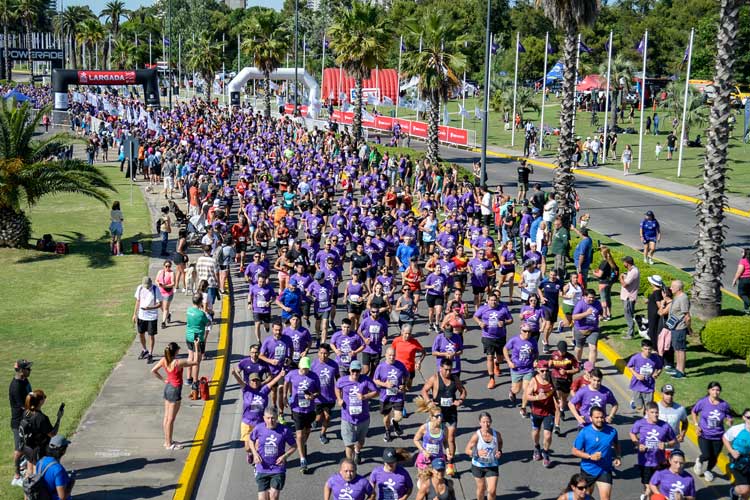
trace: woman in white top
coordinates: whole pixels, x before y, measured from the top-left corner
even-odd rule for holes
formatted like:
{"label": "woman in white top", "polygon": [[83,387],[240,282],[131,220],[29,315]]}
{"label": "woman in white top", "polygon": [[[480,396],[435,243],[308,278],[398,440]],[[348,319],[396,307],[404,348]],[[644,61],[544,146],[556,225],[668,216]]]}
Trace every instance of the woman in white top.
{"label": "woman in white top", "polygon": [[111,221],[109,226],[109,230],[111,234],[111,254],[114,255],[122,256],[123,254],[121,246],[121,240],[123,233],[123,215],[120,208],[120,201],[114,201],[111,209],[110,216]]}
{"label": "woman in white top", "polygon": [[495,498],[499,471],[499,460],[502,455],[503,442],[501,434],[492,428],[492,419],[489,413],[483,411],[479,417],[480,427],[471,437],[464,452],[471,457],[472,471],[476,484],[476,498],[481,500]]}
{"label": "woman in white top", "polygon": [[574,272],[569,275],[569,282],[564,285],[563,290],[563,295],[562,310],[565,318],[558,323],[558,333],[561,333],[563,327],[567,328],[573,325],[572,313],[575,306],[581,299],[583,295],[583,289],[578,282],[578,274]]}

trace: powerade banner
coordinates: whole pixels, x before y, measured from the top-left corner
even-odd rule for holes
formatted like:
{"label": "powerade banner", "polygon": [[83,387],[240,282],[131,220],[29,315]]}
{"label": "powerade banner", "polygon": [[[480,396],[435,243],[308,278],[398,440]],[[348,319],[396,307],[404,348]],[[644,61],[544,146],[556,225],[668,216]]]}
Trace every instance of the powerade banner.
{"label": "powerade banner", "polygon": [[[64,61],[64,54],[63,49],[49,48],[47,49],[31,49],[31,59],[34,61]],[[26,61],[29,57],[29,51],[25,48],[17,48],[9,47],[7,50],[9,60]]]}
{"label": "powerade banner", "polygon": [[107,85],[134,85],[136,82],[136,75],[135,71],[77,71],[79,85],[96,85],[100,84]]}

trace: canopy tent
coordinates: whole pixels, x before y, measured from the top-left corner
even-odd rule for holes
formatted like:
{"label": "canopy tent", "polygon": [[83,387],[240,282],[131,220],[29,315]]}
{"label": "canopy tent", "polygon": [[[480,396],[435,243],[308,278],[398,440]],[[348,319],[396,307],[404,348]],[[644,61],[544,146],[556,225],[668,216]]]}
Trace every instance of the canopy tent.
{"label": "canopy tent", "polygon": [[588,75],[576,86],[576,92],[588,92],[595,89],[606,89],[606,78],[596,74]]}
{"label": "canopy tent", "polygon": [[4,99],[14,99],[18,102],[24,102],[33,100],[32,98],[14,89],[5,94]]}
{"label": "canopy tent", "polygon": [[561,80],[563,77],[563,65],[561,61],[557,61],[555,64],[547,74],[546,77],[546,82],[548,85],[556,80]]}
{"label": "canopy tent", "polygon": [[[366,103],[368,97],[373,96],[383,100],[386,96],[393,102],[397,101],[399,89],[398,72],[394,69],[371,69],[370,77],[363,80],[363,97]],[[346,101],[352,102],[352,91],[355,87],[355,80],[344,71],[337,68],[326,68],[323,74],[322,91],[321,95],[323,100],[330,99],[339,105],[342,94]]]}

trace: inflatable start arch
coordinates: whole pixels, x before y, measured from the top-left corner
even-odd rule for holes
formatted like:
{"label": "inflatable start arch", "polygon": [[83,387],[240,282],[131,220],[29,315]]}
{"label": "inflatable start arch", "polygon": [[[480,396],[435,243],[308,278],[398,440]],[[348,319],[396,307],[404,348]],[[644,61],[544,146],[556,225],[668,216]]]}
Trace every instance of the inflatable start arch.
{"label": "inflatable start arch", "polygon": [[[262,71],[255,67],[246,67],[240,71],[237,75],[228,85],[228,89],[230,97],[230,102],[232,106],[239,106],[241,103],[241,92],[248,80],[253,79],[263,81],[264,77]],[[320,103],[319,86],[316,80],[308,73],[303,69],[297,68],[297,78],[309,91],[310,110],[317,109],[315,105]],[[279,80],[294,81],[295,77],[295,68],[279,68],[270,74],[270,81]]]}
{"label": "inflatable start arch", "polygon": [[53,69],[51,78],[54,104],[53,110],[63,112],[69,110],[68,89],[69,85],[134,85],[139,84],[143,86],[146,106],[159,107],[160,103],[157,69],[125,71],[101,71]]}

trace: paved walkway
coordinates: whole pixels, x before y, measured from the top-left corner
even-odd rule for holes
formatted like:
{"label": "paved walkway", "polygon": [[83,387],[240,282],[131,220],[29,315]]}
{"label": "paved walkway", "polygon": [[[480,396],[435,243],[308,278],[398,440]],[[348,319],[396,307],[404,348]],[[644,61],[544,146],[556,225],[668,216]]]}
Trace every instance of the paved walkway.
{"label": "paved walkway", "polygon": [[[121,499],[150,498],[171,499],[190,448],[197,424],[203,412],[204,402],[188,400],[190,388],[184,385],[182,406],[175,422],[174,439],[184,445],[184,450],[166,451],[163,446],[162,418],[164,413],[163,384],[149,373],[153,365],[138,359],[140,344],[134,334],[134,343],[116,366],[96,399],[82,419],[65,459],[66,468],[79,471],[75,492],[75,499]],[[182,346],[181,356],[186,356],[184,323],[185,313],[189,305],[189,297],[178,292],[172,304],[173,323],[165,329],[159,328],[155,350],[155,362],[160,358],[167,343],[174,341]],[[201,374],[210,377],[214,369],[213,355],[217,346],[219,327],[217,323],[208,338],[207,349],[210,358],[201,364]],[[164,198],[155,194],[145,194],[153,219],[164,204]],[[164,263],[164,258],[150,258],[149,275],[153,280]],[[152,255],[158,255],[160,249],[158,241],[152,248]],[[191,259],[199,257],[193,248]],[[174,249],[175,241],[170,241],[170,250]],[[134,291],[139,283],[132,283]],[[139,187],[145,188],[141,180]]]}

